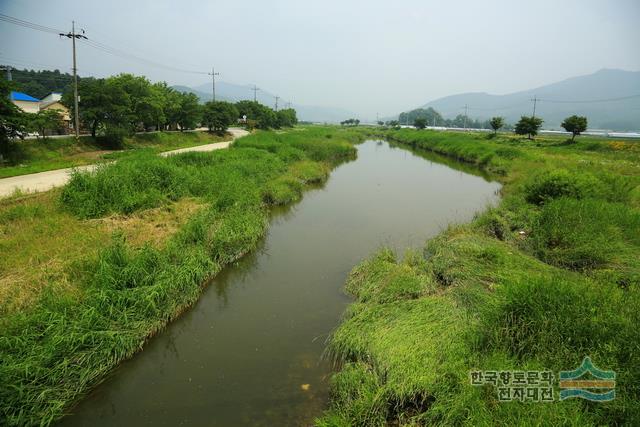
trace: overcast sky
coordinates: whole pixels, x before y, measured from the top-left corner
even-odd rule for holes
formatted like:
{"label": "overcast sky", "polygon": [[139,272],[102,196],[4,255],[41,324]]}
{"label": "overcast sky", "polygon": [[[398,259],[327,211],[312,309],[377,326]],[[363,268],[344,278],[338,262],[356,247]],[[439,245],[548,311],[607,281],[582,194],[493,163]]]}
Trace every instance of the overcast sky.
{"label": "overcast sky", "polygon": [[[61,30],[69,30],[74,18],[89,38],[118,49],[174,67],[206,71],[214,64],[223,81],[242,84],[253,84],[300,104],[343,107],[365,116],[394,114],[443,96],[470,91],[501,94],[526,89],[606,68],[640,70],[640,0],[625,0],[447,1],[413,0],[357,1],[341,0],[222,0],[101,0],[0,0],[0,13]],[[0,21],[0,63],[14,61],[17,67],[71,69],[71,41]],[[79,45],[78,62],[80,75],[103,76],[126,72],[146,75],[151,81],[165,80],[169,83],[196,86],[209,81],[206,75],[176,72],[113,56],[85,45]]]}

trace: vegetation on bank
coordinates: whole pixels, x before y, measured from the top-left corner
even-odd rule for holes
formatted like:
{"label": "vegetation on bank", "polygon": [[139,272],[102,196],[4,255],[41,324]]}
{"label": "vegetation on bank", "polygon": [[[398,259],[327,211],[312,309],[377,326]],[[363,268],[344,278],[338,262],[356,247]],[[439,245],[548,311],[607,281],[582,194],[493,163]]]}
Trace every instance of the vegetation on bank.
{"label": "vegetation on bank", "polygon": [[305,184],[324,181],[331,167],[356,155],[352,143],[361,137],[348,130],[314,127],[287,132],[260,132],[237,141],[230,149],[204,153],[192,152],[163,158],[144,151],[99,168],[95,173],[76,173],[65,188],[33,196],[3,201],[0,207],[1,252],[11,255],[0,262],[0,421],[10,425],[51,424],[122,361],[141,349],[146,340],[197,300],[204,284],[223,267],[254,248],[266,229],[268,206],[298,199]]}
{"label": "vegetation on bank", "polygon": [[114,146],[107,141],[82,136],[78,142],[71,136],[60,138],[49,138],[40,140],[28,139],[11,143],[4,157],[4,164],[0,166],[0,178],[92,164],[104,159],[110,159],[122,155],[121,151],[133,151],[143,149],[157,153],[182,148],[230,140],[230,134],[221,135],[203,132],[152,132],[154,133],[138,134],[124,138],[122,142]]}
{"label": "vegetation on bank", "polygon": [[[204,125],[222,137],[230,126],[240,123],[249,129],[276,129],[293,127],[298,122],[295,109],[288,108],[276,111],[255,101],[240,101],[235,104],[221,101],[202,104],[194,93],[184,93],[171,88],[164,82],[151,83],[146,77],[127,74],[121,74],[105,78],[85,78],[80,80],[78,91],[82,101],[79,111],[80,131],[89,133],[97,145],[120,149],[126,138],[133,137],[136,132],[179,130],[191,130]],[[40,111],[36,113],[25,113],[12,102],[9,94],[16,86],[15,82],[0,80],[0,166],[13,165],[26,158],[19,159],[21,141],[28,132],[34,132],[45,140],[47,135],[71,133],[70,123],[64,124],[62,112],[56,110]],[[74,117],[73,91],[65,91],[62,96],[62,103],[71,110],[70,115]]]}
{"label": "vegetation on bank", "polygon": [[[321,426],[381,425],[640,425],[640,180],[640,146],[638,142],[584,138],[574,143],[555,137],[540,137],[533,141],[500,134],[495,137],[473,133],[454,133],[406,130],[389,130],[380,135],[397,143],[446,155],[488,170],[504,183],[502,203],[477,216],[472,223],[450,227],[420,250],[410,250],[401,258],[388,250],[381,250],[352,270],[345,289],[356,298],[330,341],[329,352],[339,369],[331,380],[331,408],[316,423]],[[471,386],[470,371],[551,370],[556,377],[554,403],[500,402],[494,385]],[[579,399],[558,400],[558,372],[577,368],[587,355],[598,368],[616,371],[616,397],[612,402],[597,403]]]}

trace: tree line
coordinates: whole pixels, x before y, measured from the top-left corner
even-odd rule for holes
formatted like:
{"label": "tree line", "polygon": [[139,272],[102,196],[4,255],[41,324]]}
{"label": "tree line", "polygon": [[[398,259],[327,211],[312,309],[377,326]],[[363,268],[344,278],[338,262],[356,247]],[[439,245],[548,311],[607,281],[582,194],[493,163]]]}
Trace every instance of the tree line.
{"label": "tree line", "polygon": [[[122,74],[105,78],[83,78],[79,84],[80,107],[79,111],[81,123],[94,137],[101,133],[115,136],[139,131],[190,130],[202,125],[213,131],[222,132],[242,118],[242,122],[251,128],[259,128],[263,129],[293,126],[298,122],[294,109],[286,109],[277,111],[253,101],[242,101],[235,103],[220,101],[210,101],[201,105],[196,94],[178,91],[168,86],[165,82],[151,83],[146,77],[129,74]],[[73,94],[69,91],[63,95],[63,102],[73,110]]]}
{"label": "tree line", "polygon": [[436,110],[431,107],[414,109],[408,112],[404,112],[399,115],[398,122],[405,125],[414,124],[418,119],[420,123],[425,123],[425,126],[435,126],[480,129],[485,129],[489,128],[489,120],[483,120],[472,119],[462,114],[458,114],[454,119],[446,119]]}
{"label": "tree line", "polygon": [[58,70],[29,70],[27,69],[19,70],[12,67],[11,72],[16,91],[20,91],[40,99],[53,92],[62,93],[71,90],[73,81],[73,76],[68,73],[62,73]]}
{"label": "tree line", "polygon": [[[440,113],[431,107],[426,109],[420,108],[408,112],[404,112],[399,115],[399,120],[389,121],[385,125],[392,127],[398,127],[401,123],[411,124],[418,129],[423,129],[430,125],[459,128],[484,129],[493,129],[495,135],[499,129],[513,130],[516,134],[526,136],[529,140],[537,135],[543,124],[543,119],[533,116],[521,116],[520,120],[513,126],[508,125],[503,117],[497,116],[484,121],[470,119],[461,114],[452,119],[444,119]],[[572,134],[571,142],[575,141],[575,137],[586,131],[588,122],[586,117],[577,115],[573,115],[564,119],[561,125],[566,131]]]}
{"label": "tree line", "polygon": [[[129,74],[122,74],[105,78],[84,77],[78,83],[79,105],[79,116],[82,127],[94,137],[101,137],[118,142],[124,137],[135,132],[175,130],[189,130],[201,126],[207,127],[210,131],[223,132],[230,126],[239,122],[250,128],[268,129],[294,126],[297,122],[295,109],[284,109],[276,111],[257,102],[251,101],[242,101],[235,103],[219,101],[200,104],[199,99],[195,94],[180,92],[168,86],[166,82],[151,83],[146,77]],[[36,131],[43,135],[48,131],[56,130],[62,126],[59,114],[54,111],[42,111],[36,114],[23,113],[9,102],[9,91],[17,88],[15,83],[3,81],[1,92],[3,108],[10,116],[3,117],[0,139],[7,140],[22,136],[28,131]],[[69,87],[63,92],[62,103],[74,113],[73,92]]]}

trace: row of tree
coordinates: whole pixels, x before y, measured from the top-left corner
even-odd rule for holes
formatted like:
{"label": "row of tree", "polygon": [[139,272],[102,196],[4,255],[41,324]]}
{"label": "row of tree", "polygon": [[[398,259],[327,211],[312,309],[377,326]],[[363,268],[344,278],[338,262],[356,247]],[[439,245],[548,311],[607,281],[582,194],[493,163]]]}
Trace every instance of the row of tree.
{"label": "row of tree", "polygon": [[[516,124],[514,128],[514,132],[519,135],[525,135],[530,139],[537,135],[543,123],[541,118],[533,116],[522,116]],[[572,115],[572,116],[565,118],[561,125],[566,131],[572,134],[572,141],[574,141],[576,136],[587,130],[587,118],[583,116]],[[487,121],[488,126],[484,127],[493,129],[495,134],[506,125],[503,117],[497,116]],[[427,122],[425,118],[419,117],[414,120],[413,126],[419,129],[423,129],[427,127]],[[391,121],[386,124],[392,127],[399,127],[399,121]]]}
{"label": "row of tree", "polygon": [[[494,117],[489,120],[483,121],[470,119],[462,115],[458,115],[453,119],[444,119],[440,113],[430,107],[426,109],[420,108],[408,112],[404,112],[399,115],[399,120],[395,121],[389,121],[384,124],[391,127],[398,127],[401,123],[410,124],[419,129],[423,129],[430,125],[460,128],[485,129],[493,129],[495,134],[499,129],[513,129],[516,134],[525,135],[530,139],[536,136],[542,126],[543,120],[537,117],[531,116],[522,116],[520,120],[512,127],[506,123],[503,117]],[[561,125],[566,131],[572,133],[572,142],[578,134],[579,135],[587,129],[587,117],[574,115],[565,119]],[[383,125],[380,121],[378,124]]]}
{"label": "row of tree", "polygon": [[[210,131],[224,132],[229,126],[239,123],[251,128],[269,129],[294,126],[298,122],[295,109],[285,109],[276,111],[255,101],[225,102],[208,102],[203,105],[195,94],[180,92],[168,86],[165,82],[152,83],[144,77],[126,74],[104,78],[83,78],[79,83],[79,115],[82,128],[90,132],[93,137],[101,136],[118,142],[125,136],[137,131],[164,130],[187,130],[202,126],[208,127]],[[28,132],[37,132],[43,136],[62,127],[61,115],[56,111],[47,110],[34,114],[24,113],[11,102],[9,93],[17,88],[17,84],[0,79],[0,149],[4,150],[11,139],[22,137]],[[63,93],[62,103],[70,108],[73,117],[73,92],[68,90]]]}
{"label": "row of tree", "polygon": [[425,126],[436,126],[462,128],[483,129],[489,128],[489,121],[487,120],[483,121],[469,118],[459,113],[454,119],[446,119],[436,110],[431,107],[425,109],[421,108],[415,109],[408,112],[404,112],[400,114],[398,120],[400,124],[414,124],[418,119],[420,123],[425,123]]}
{"label": "row of tree", "polygon": [[[82,124],[92,135],[130,133],[134,131],[165,130],[187,130],[202,125],[216,131],[222,132],[241,118],[249,126],[265,129],[296,125],[297,121],[295,110],[291,109],[277,111],[253,101],[241,101],[235,104],[219,101],[201,105],[196,94],[180,92],[170,87],[164,82],[152,83],[144,77],[127,74],[121,74],[103,79],[91,78],[83,78],[79,85],[80,106],[79,111]],[[73,94],[68,92],[63,95],[63,103],[73,108]]]}
{"label": "row of tree", "polygon": [[340,122],[341,125],[344,126],[357,126],[360,124],[360,120],[358,119],[351,118]]}

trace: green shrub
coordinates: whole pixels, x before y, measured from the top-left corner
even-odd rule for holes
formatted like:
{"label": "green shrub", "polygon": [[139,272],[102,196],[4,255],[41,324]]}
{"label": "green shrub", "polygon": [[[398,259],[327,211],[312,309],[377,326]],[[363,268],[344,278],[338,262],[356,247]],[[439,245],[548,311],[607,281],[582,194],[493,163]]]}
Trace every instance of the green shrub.
{"label": "green shrub", "polygon": [[542,260],[551,264],[578,270],[601,267],[613,262],[627,251],[628,245],[638,245],[640,233],[640,214],[629,210],[625,205],[589,199],[581,200],[562,198],[545,204],[531,235],[536,255]]}
{"label": "green shrub", "polygon": [[276,205],[282,205],[290,203],[297,200],[301,197],[303,187],[303,183],[296,177],[289,175],[285,175],[278,178],[267,184],[264,193],[264,201],[269,204]]}
{"label": "green shrub", "polygon": [[589,174],[583,173],[573,173],[563,169],[557,169],[537,174],[526,184],[524,189],[525,199],[530,203],[540,205],[553,199],[561,197],[570,197],[578,199],[589,197],[598,197],[604,193],[604,186],[601,181]]}

